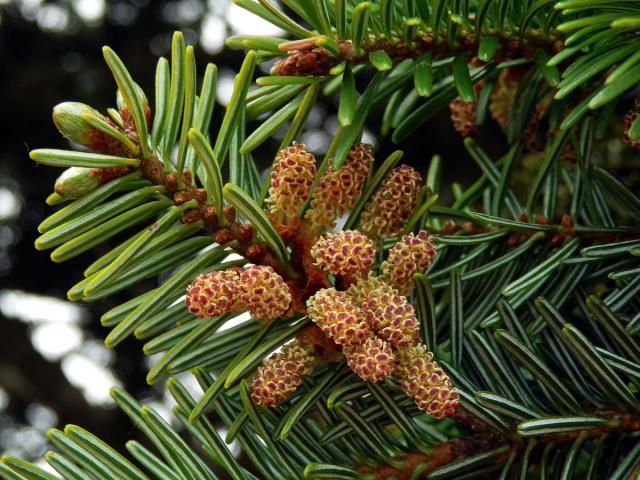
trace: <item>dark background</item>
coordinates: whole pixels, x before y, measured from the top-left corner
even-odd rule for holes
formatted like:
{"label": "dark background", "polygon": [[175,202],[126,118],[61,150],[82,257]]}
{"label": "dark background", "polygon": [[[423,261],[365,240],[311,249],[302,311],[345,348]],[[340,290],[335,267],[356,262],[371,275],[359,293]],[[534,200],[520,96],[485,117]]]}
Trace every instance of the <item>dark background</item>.
{"label": "dark background", "polygon": [[[50,427],[73,423],[83,426],[118,448],[136,433],[125,416],[111,405],[105,391],[113,379],[139,399],[153,402],[162,412],[169,408],[161,388],[147,387],[144,378],[149,366],[137,340],[126,342],[110,353],[101,344],[106,333],[97,320],[103,312],[151,286],[147,284],[112,299],[77,307],[66,301],[66,290],[81,278],[84,267],[107,247],[102,247],[64,264],[53,264],[47,253],[35,251],[36,226],[54,209],[44,203],[60,170],[35,164],[28,157],[29,148],[68,148],[68,143],[59,135],[51,121],[51,107],[64,100],[82,101],[103,111],[115,103],[115,85],[103,60],[100,47],[108,43],[117,52],[152,101],[156,55],[167,55],[172,31],[182,28],[189,43],[196,45],[199,72],[203,72],[205,63],[211,61],[219,66],[221,87],[228,87],[243,58],[241,52],[221,48],[218,40],[237,32],[233,25],[243,25],[241,14],[224,0],[200,1],[65,1],[49,2],[0,0],[0,335],[0,453],[9,453],[31,459],[40,457],[46,448],[44,433]],[[412,153],[405,160],[423,170],[432,154],[445,153],[445,174],[467,185],[478,173],[464,152],[459,137],[451,128],[446,111],[400,147]],[[307,132],[302,139],[312,150],[323,152],[335,128],[336,103],[334,98],[322,100],[309,119]],[[375,143],[378,159],[398,148],[379,138],[375,121],[364,139]],[[256,158],[263,164],[269,161],[277,145],[275,141],[262,147]],[[225,110],[218,104],[214,126]]]}

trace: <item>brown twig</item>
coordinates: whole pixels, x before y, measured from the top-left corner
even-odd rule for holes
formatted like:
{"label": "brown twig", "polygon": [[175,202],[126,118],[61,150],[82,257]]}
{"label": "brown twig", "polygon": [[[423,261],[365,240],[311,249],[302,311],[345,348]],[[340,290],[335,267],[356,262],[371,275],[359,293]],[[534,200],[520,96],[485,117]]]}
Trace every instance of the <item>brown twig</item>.
{"label": "brown twig", "polygon": [[[367,62],[369,53],[378,50],[383,50],[394,62],[410,58],[414,59],[427,52],[431,53],[435,59],[458,52],[472,57],[477,50],[479,41],[475,34],[462,35],[453,46],[429,33],[416,38],[410,45],[396,39],[371,37],[358,48],[349,40],[338,40],[339,54],[335,57],[326,50],[316,45],[313,38],[281,44],[280,49],[287,52],[288,56],[277,61],[271,70],[271,74],[287,76],[321,76],[329,74],[330,69],[342,62],[348,62],[352,64]],[[499,61],[504,59],[521,57],[530,58],[537,47],[554,52],[559,51],[562,45],[560,41],[553,38],[549,39],[541,35],[530,35],[523,45],[516,36],[497,36],[499,45],[495,58]]]}
{"label": "brown twig", "polygon": [[[454,417],[457,421],[473,432],[467,435],[451,438],[446,442],[434,445],[429,453],[414,451],[406,453],[403,457],[394,459],[403,463],[402,469],[387,464],[383,464],[376,467],[362,466],[358,468],[359,472],[370,475],[377,480],[392,478],[399,480],[407,480],[411,478],[422,478],[429,473],[440,467],[471,456],[491,451],[508,444],[509,448],[505,453],[494,458],[492,462],[500,465],[512,452],[520,452],[526,448],[527,442],[523,438],[515,436],[508,437],[490,427],[468,412],[463,409],[459,408]],[[624,412],[600,409],[592,413],[599,416],[617,420],[616,426],[594,428],[573,431],[560,434],[552,434],[535,437],[539,445],[544,446],[552,442],[557,443],[566,443],[574,441],[580,434],[585,433],[587,439],[597,438],[613,433],[631,432],[640,430],[640,415],[636,412]],[[419,468],[420,476],[415,477],[414,473]]]}

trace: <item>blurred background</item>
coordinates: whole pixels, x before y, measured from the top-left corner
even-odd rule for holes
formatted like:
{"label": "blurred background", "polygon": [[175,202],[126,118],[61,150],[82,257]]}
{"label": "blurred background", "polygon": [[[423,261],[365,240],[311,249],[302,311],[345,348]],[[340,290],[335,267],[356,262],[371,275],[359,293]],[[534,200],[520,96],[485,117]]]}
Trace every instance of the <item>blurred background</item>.
{"label": "blurred background", "polygon": [[[102,111],[115,104],[115,84],[102,58],[100,47],[108,43],[121,56],[133,76],[153,100],[153,81],[157,56],[168,55],[172,31],[182,29],[188,42],[196,47],[199,73],[207,62],[215,62],[220,70],[214,124],[219,123],[231,91],[234,75],[242,61],[243,52],[225,49],[224,38],[238,34],[283,35],[278,29],[225,0],[178,0],[174,1],[106,0],[0,0],[0,339],[0,453],[16,455],[28,459],[38,459],[47,448],[45,430],[71,423],[83,426],[119,449],[138,433],[112,404],[107,392],[111,385],[123,386],[138,399],[151,403],[168,417],[170,405],[161,388],[150,388],[144,380],[149,365],[137,340],[126,342],[111,352],[101,343],[106,333],[97,320],[104,311],[154,286],[146,282],[125,295],[88,305],[67,302],[65,292],[80,279],[88,260],[108,250],[105,246],[64,264],[54,264],[46,252],[35,251],[36,226],[54,210],[44,203],[60,170],[37,165],[28,158],[28,150],[35,148],[68,148],[68,143],[59,135],[50,119],[53,105],[66,100],[82,101]],[[445,112],[400,147],[413,153],[405,159],[423,170],[432,154],[446,152],[445,176],[454,175],[457,181],[467,185],[479,172],[468,158]],[[323,153],[337,127],[335,98],[323,98],[310,116],[302,142],[313,152]],[[379,160],[396,148],[378,136],[378,130],[366,130],[363,139],[374,145]],[[271,161],[279,140],[264,145],[255,155],[262,166]]]}

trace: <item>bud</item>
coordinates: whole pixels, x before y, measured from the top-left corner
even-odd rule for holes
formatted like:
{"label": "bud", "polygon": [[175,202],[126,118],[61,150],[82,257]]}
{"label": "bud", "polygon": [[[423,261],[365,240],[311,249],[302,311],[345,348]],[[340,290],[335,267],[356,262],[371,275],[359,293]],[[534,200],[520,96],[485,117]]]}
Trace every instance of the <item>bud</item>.
{"label": "bud", "polygon": [[304,150],[305,146],[294,141],[292,145],[280,151],[275,159],[271,174],[271,185],[267,201],[271,206],[271,212],[280,222],[296,217],[299,209],[309,197],[316,172],[316,161],[313,155]]}
{"label": "bud", "polygon": [[372,237],[383,237],[396,236],[400,234],[415,205],[418,192],[420,188],[421,177],[419,173],[408,165],[403,165],[394,169],[375,194],[363,211],[360,224],[360,230]]}
{"label": "bud", "polygon": [[418,407],[436,418],[443,418],[451,415],[455,412],[460,396],[452,385],[448,376],[433,359],[433,354],[427,351],[425,345],[420,344],[397,352],[398,361],[393,375],[399,382],[404,391],[415,400]]}
{"label": "bud", "polygon": [[404,296],[398,295],[396,290],[388,285],[384,284],[367,292],[367,298],[360,305],[368,324],[374,333],[395,347],[408,347],[413,345],[418,341],[419,327],[413,307]]}
{"label": "bud", "polygon": [[130,171],[129,167],[90,168],[78,167],[70,167],[63,172],[57,179],[54,185],[54,191],[60,196],[66,199],[70,199],[79,198],[89,193],[102,184],[111,179],[122,175]]}
{"label": "bud", "polygon": [[356,199],[360,195],[373,161],[371,146],[366,144],[354,144],[342,166],[336,171],[330,166],[323,172],[313,193],[310,207],[305,216],[311,223],[313,229],[317,232],[325,231],[334,227],[337,216],[344,215],[355,203]]}
{"label": "bud", "polygon": [[[126,131],[131,130],[135,130],[135,122],[120,90],[118,89],[116,93],[116,103]],[[136,83],[134,83],[135,88],[138,95],[142,100],[145,119],[148,127],[150,122],[151,112],[147,98],[142,88]]]}
{"label": "bud", "polygon": [[373,337],[369,337],[362,345],[345,347],[342,351],[346,357],[349,366],[363,381],[378,382],[390,375],[394,369],[395,357],[391,349],[390,345],[379,338]]}
{"label": "bud", "polygon": [[90,106],[77,102],[64,102],[55,106],[52,115],[54,123],[63,136],[67,138],[71,141],[82,145],[92,150],[113,155],[126,156],[131,156],[132,150],[117,139],[95,128],[85,121],[82,117],[90,116],[98,118],[102,120],[118,130],[118,127],[108,118],[104,116]]}
{"label": "bud", "polygon": [[368,270],[374,262],[375,250],[373,243],[368,237],[355,230],[347,230],[334,233],[327,233],[317,240],[311,249],[311,255],[315,261],[315,265],[323,270],[333,274],[340,275],[351,276]]}
{"label": "bud", "polygon": [[188,286],[185,301],[187,309],[193,314],[201,318],[209,318],[216,317],[226,312],[238,310],[239,281],[238,274],[233,271],[213,271],[199,276]]}
{"label": "bud", "polygon": [[417,235],[411,234],[403,236],[389,251],[387,259],[381,266],[383,279],[389,284],[396,288],[400,294],[407,295],[413,287],[413,274],[424,272],[431,264],[432,260],[436,253],[436,249],[432,237],[428,235],[426,231],[420,230]]}
{"label": "bud", "polygon": [[108,122],[108,119],[91,107],[85,104],[78,102],[63,102],[54,107],[52,115],[53,121],[60,133],[71,141],[95,150],[95,144],[102,142],[103,133],[87,124],[80,116],[84,114],[88,114],[102,119]]}
{"label": "bud", "polygon": [[362,312],[345,292],[338,291],[333,288],[320,290],[307,300],[307,314],[322,330],[325,334],[330,337],[338,344],[342,346],[354,346],[362,344],[372,334],[365,320]]}
{"label": "bud", "polygon": [[288,52],[288,56],[277,60],[270,71],[270,75],[291,76],[320,76],[329,74],[330,69],[338,63],[336,59],[325,50],[313,44],[302,48],[293,49]]}
{"label": "bud", "polygon": [[294,340],[282,348],[280,352],[275,353],[268,357],[257,370],[253,378],[251,395],[255,403],[264,407],[271,407],[275,406],[292,394],[302,382],[302,376],[311,373],[314,357],[309,350],[302,347],[298,340]]}
{"label": "bud", "polygon": [[239,283],[240,287],[239,300],[250,313],[253,318],[263,320],[272,320],[285,314],[289,309],[292,297],[288,287],[281,276],[274,271],[272,267],[268,266],[254,265],[250,265],[239,271]]}

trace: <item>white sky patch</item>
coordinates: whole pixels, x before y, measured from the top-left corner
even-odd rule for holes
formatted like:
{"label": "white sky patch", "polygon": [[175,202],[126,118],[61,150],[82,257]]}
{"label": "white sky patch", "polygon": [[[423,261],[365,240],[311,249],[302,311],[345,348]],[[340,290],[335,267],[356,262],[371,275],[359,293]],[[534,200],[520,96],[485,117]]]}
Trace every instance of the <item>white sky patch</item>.
{"label": "white sky patch", "polygon": [[337,131],[339,127],[339,123],[336,115],[330,115],[323,122],[325,130],[328,133],[333,136]]}
{"label": "white sky patch", "polygon": [[231,4],[228,9],[225,16],[228,23],[234,34],[258,35],[267,36],[281,36],[285,33],[279,28],[265,20],[242,8],[235,4]]}
{"label": "white sky patch", "polygon": [[144,361],[145,361],[146,366],[149,371],[162,356],[164,354],[161,352],[162,353],[149,354],[145,355]]}
{"label": "white sky patch", "polygon": [[56,412],[47,406],[37,403],[33,403],[28,406],[25,412],[25,416],[31,426],[41,431],[45,431],[56,426],[58,419]]}
{"label": "white sky patch", "polygon": [[27,323],[53,323],[51,322],[62,323],[77,324],[85,320],[87,313],[85,309],[70,302],[46,296],[33,294],[27,292],[16,290],[0,290],[0,310],[6,317],[18,319]]}
{"label": "white sky patch", "polygon": [[300,141],[305,145],[309,151],[316,153],[326,151],[331,141],[331,136],[322,130],[309,130],[303,133]]}
{"label": "white sky patch", "polygon": [[67,9],[57,4],[46,4],[37,12],[36,19],[37,23],[41,30],[46,31],[44,32],[58,33],[65,31],[69,24],[69,13]]}
{"label": "white sky patch", "polygon": [[74,0],[72,4],[73,8],[79,17],[81,17],[84,22],[88,24],[98,24],[103,18],[106,11],[106,4],[104,0]]}
{"label": "white sky patch", "polygon": [[57,361],[67,354],[80,347],[82,343],[83,337],[82,331],[75,325],[55,323],[51,323],[35,327],[31,332],[31,341],[34,347],[43,357],[49,361]]}
{"label": "white sky patch", "polygon": [[171,409],[175,404],[175,400],[170,395],[166,395],[165,402],[155,401],[151,401],[144,404],[157,412],[168,424],[172,425],[176,418],[172,413]]}
{"label": "white sky patch", "polygon": [[189,372],[181,372],[171,376],[178,380],[193,397],[197,398],[202,395],[203,391],[198,382],[195,376]]}
{"label": "white sky patch", "polygon": [[250,315],[249,312],[243,312],[237,316],[232,318],[223,325],[219,330],[220,331],[228,330],[229,329],[237,325],[250,319]]}
{"label": "white sky patch", "polygon": [[112,386],[119,386],[120,382],[115,377],[110,370],[92,359],[82,354],[72,353],[62,360],[62,369],[69,382],[82,391],[89,404],[102,406],[111,405],[112,403],[109,391]]}
{"label": "white sky patch", "polygon": [[18,194],[5,187],[0,187],[0,221],[4,221],[11,220],[18,217],[22,209],[22,199]]}
{"label": "white sky patch", "polygon": [[62,371],[72,385],[79,389],[90,404],[98,406],[112,405],[109,394],[109,388],[121,384],[109,368],[113,360],[113,353],[96,340],[84,338],[84,333],[80,326],[88,316],[87,310],[70,302],[51,297],[15,290],[0,290],[0,312],[8,318],[15,318],[31,325],[30,338],[35,349],[48,361],[60,361]]}
{"label": "white sky patch", "polygon": [[18,2],[21,13],[26,20],[34,20],[40,9],[43,0],[19,0]]}
{"label": "white sky patch", "polygon": [[217,84],[216,95],[218,102],[223,105],[227,105],[230,99],[233,92],[233,88],[235,79],[235,74],[231,69],[223,68],[219,70],[219,75]]}
{"label": "white sky patch", "polygon": [[362,143],[366,143],[370,144],[373,148],[375,148],[377,143],[376,137],[370,131],[365,128],[363,131],[362,136]]}
{"label": "white sky patch", "polygon": [[223,49],[226,36],[226,24],[217,14],[207,14],[202,22],[200,38],[200,43],[204,51],[210,54],[214,54]]}
{"label": "white sky patch", "polygon": [[241,260],[243,257],[236,253],[232,253],[225,257],[224,261],[226,262],[238,260]]}
{"label": "white sky patch", "polygon": [[2,411],[8,406],[9,402],[9,397],[5,390],[4,390],[0,388],[0,411]]}
{"label": "white sky patch", "polygon": [[91,339],[83,342],[78,351],[88,357],[93,359],[97,362],[104,365],[112,364],[115,358],[114,350],[107,348],[102,341],[95,339]]}
{"label": "white sky patch", "polygon": [[201,1],[197,0],[179,0],[165,3],[162,8],[162,15],[167,22],[177,25],[187,25],[197,20],[202,14],[204,7]]}
{"label": "white sky patch", "polygon": [[34,462],[34,464],[44,470],[53,475],[58,475],[59,473],[46,461],[44,457],[41,458]]}

